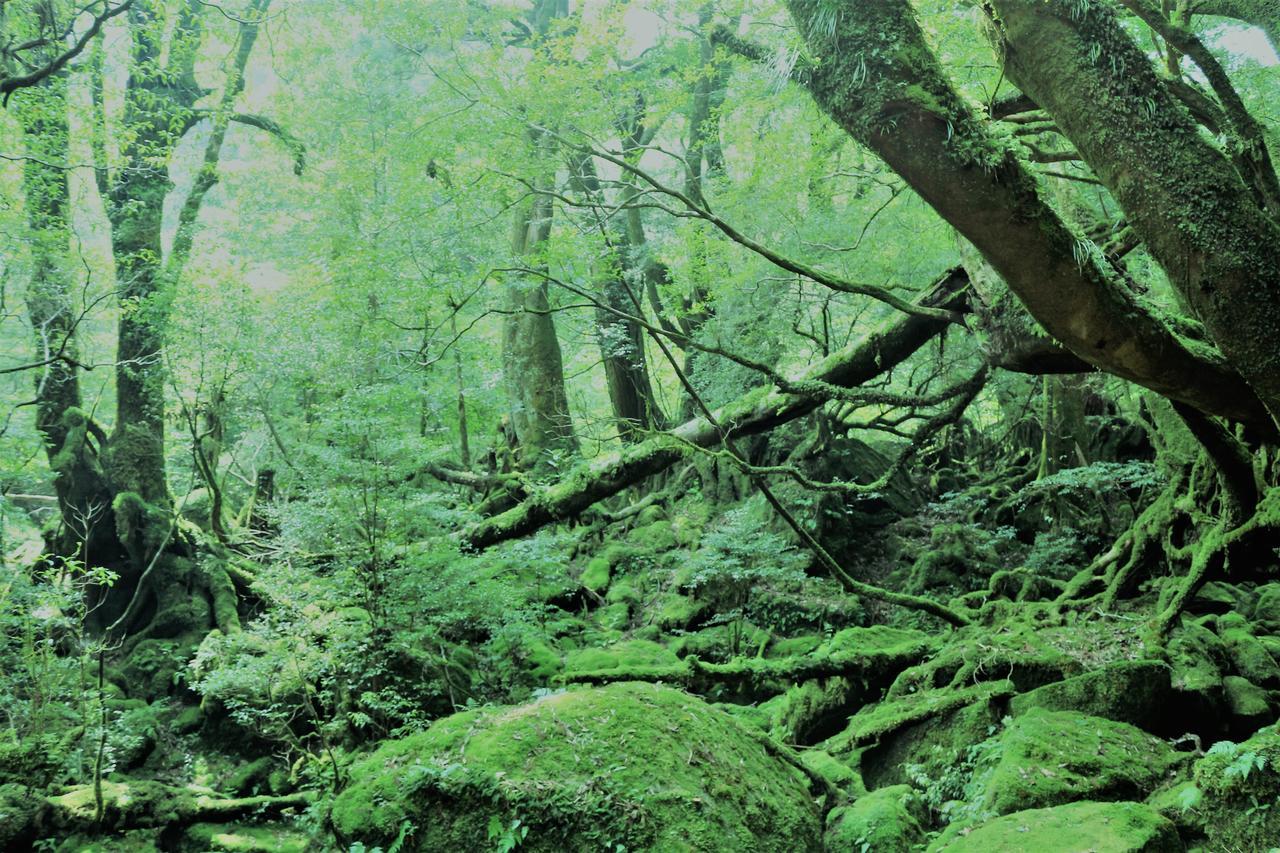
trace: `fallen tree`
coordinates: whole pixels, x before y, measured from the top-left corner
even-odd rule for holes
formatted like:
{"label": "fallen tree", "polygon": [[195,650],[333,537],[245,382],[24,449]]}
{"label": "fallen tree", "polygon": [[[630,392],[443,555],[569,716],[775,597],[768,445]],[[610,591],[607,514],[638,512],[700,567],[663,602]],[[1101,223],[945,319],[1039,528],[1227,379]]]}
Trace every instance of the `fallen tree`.
{"label": "fallen tree", "polygon": [[[585,465],[555,484],[535,492],[515,506],[477,524],[464,534],[463,547],[480,550],[502,541],[527,535],[547,524],[572,518],[597,502],[672,466],[689,452],[690,446],[707,448],[718,445],[723,437],[712,422],[701,416],[671,430]],[[817,382],[851,389],[883,374],[905,360],[951,325],[946,319],[902,314],[867,336],[817,363],[796,383]],[[826,401],[822,395],[786,393],[761,387],[716,411],[716,421],[729,427],[730,437],[741,437],[761,433],[812,412]],[[960,311],[967,304],[968,275],[959,267],[948,271],[916,300],[918,305]]]}

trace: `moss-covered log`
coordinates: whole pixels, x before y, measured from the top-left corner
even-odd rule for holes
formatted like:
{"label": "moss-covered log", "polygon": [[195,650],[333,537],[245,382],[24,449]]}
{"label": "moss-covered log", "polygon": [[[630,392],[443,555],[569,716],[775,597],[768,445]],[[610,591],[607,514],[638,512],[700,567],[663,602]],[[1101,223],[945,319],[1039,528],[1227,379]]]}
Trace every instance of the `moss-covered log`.
{"label": "moss-covered log", "polygon": [[[547,524],[576,516],[593,504],[670,467],[686,455],[688,445],[711,447],[721,442],[721,434],[706,418],[696,418],[672,430],[669,435],[660,435],[607,456],[570,474],[565,480],[531,496],[518,505],[475,526],[463,537],[465,547],[482,548],[530,533]],[[817,380],[844,387],[855,387],[895,367],[948,327],[945,320],[910,315],[897,317],[873,333],[823,360],[806,372],[805,380]],[[755,435],[809,413],[822,404],[821,398],[773,392],[760,388],[717,410],[716,421],[732,425],[732,436]],[[967,277],[960,268],[951,270],[920,297],[920,304],[957,310],[963,305]]]}
{"label": "moss-covered log", "polygon": [[834,677],[858,678],[867,681],[879,680],[919,663],[937,648],[938,642],[922,636],[885,647],[782,659],[738,658],[722,664],[703,661],[696,656],[689,656],[678,664],[662,665],[621,666],[617,668],[564,673],[563,680],[569,683],[602,684],[624,681],[660,682],[680,685],[701,691],[719,683],[768,689],[771,684],[773,692],[781,692],[792,684],[810,680]]}

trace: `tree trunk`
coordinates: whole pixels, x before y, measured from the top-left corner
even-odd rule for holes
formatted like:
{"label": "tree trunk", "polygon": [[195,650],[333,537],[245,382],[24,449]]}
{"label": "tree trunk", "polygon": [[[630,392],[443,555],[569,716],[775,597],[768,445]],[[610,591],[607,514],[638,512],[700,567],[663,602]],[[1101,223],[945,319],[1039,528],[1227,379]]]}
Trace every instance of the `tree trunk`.
{"label": "tree trunk", "polygon": [[807,69],[808,85],[818,105],[856,139],[872,149],[948,222],[969,239],[1005,280],[1039,323],[1074,354],[1099,368],[1211,413],[1246,421],[1274,431],[1265,407],[1253,389],[1208,347],[1189,344],[1129,290],[1121,277],[1089,242],[1074,233],[1043,198],[1034,178],[1007,146],[993,138],[951,86],[934,57],[906,0],[887,0],[874,4],[839,3],[833,22],[827,0],[788,0],[787,4],[817,62]]}
{"label": "tree trunk", "polygon": [[1156,74],[1151,62],[1122,28],[1112,8],[1099,3],[1079,4],[1064,0],[1047,3],[1028,0],[993,0],[989,7],[996,18],[995,32],[1009,78],[1046,110],[1124,210],[1126,218],[1219,347],[1275,417],[1280,416],[1280,226],[1252,200],[1254,193],[1224,154],[1204,134]]}

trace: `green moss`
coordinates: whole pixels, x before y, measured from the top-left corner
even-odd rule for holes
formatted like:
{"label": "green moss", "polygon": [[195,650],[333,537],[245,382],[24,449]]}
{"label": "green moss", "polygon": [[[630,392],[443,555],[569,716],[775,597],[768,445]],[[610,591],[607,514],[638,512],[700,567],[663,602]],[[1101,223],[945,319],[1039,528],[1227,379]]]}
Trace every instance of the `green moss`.
{"label": "green moss", "polygon": [[1223,683],[1228,709],[1232,715],[1248,724],[1256,725],[1271,716],[1271,708],[1267,693],[1259,687],[1243,677],[1231,675],[1224,678]]}
{"label": "green moss", "polygon": [[589,590],[600,593],[607,589],[611,576],[611,566],[609,560],[602,556],[596,556],[589,561],[580,578],[580,582],[583,587]]}
{"label": "green moss", "polygon": [[628,535],[629,543],[651,554],[657,554],[677,548],[678,542],[672,523],[665,520],[659,520],[634,529]]}
{"label": "green moss", "polygon": [[643,640],[632,640],[621,642],[604,648],[585,648],[569,652],[566,658],[565,672],[586,672],[658,665],[672,665],[678,663],[677,657],[665,647],[655,642]]}
{"label": "green moss", "polygon": [[185,835],[188,843],[203,851],[215,851],[229,853],[303,853],[311,848],[308,838],[302,834],[279,827],[241,824],[223,824],[197,823],[187,828]]}
{"label": "green moss", "polygon": [[233,583],[225,565],[222,561],[207,558],[201,565],[207,587],[209,591],[214,624],[225,634],[238,632],[241,628],[238,609],[238,597]]}
{"label": "green moss", "polygon": [[840,790],[848,791],[856,797],[867,793],[859,773],[847,763],[838,759],[821,749],[804,749],[799,755],[801,763],[810,770],[830,782],[832,786]]}
{"label": "green moss", "polygon": [[625,601],[607,605],[598,612],[597,617],[601,625],[607,629],[621,631],[626,629],[631,623],[631,608]]}
{"label": "green moss", "polygon": [[621,579],[612,583],[605,598],[610,603],[622,603],[634,606],[640,603],[641,595],[633,582],[628,579]]}
{"label": "green moss", "polygon": [[849,720],[849,725],[843,732],[830,740],[830,747],[837,755],[861,746],[870,745],[915,725],[942,716],[969,705],[1012,694],[1013,686],[1007,680],[973,685],[967,688],[928,691],[878,703],[865,707]]}
{"label": "green moss", "polygon": [[803,635],[799,637],[775,639],[771,642],[766,651],[766,656],[772,658],[784,658],[808,654],[814,652],[823,642],[822,637],[815,635]]}
{"label": "green moss", "polygon": [[998,814],[1049,806],[1087,798],[1105,800],[1138,799],[1155,789],[1182,759],[1162,741],[1129,725],[1078,713],[1034,708],[1018,718],[1000,735],[980,799],[985,808]]}
{"label": "green moss", "polygon": [[1246,620],[1238,614],[1233,613],[1224,615],[1218,619],[1217,633],[1223,642],[1227,654],[1238,673],[1256,684],[1267,686],[1280,686],[1280,667],[1254,635]]}
{"label": "green moss", "polygon": [[1223,741],[1216,744],[1194,766],[1192,775],[1195,791],[1187,791],[1180,804],[1186,821],[1195,820],[1207,837],[1207,848],[1215,850],[1257,850],[1280,846],[1280,809],[1274,805],[1280,798],[1280,736],[1274,725],[1260,730],[1242,744]]}
{"label": "green moss", "polygon": [[1055,807],[1020,811],[983,824],[967,834],[949,833],[930,846],[930,852],[963,853],[987,853],[1025,851],[1040,853],[1078,853],[1085,850],[1094,853],[1177,853],[1183,849],[1174,825],[1150,807],[1136,802],[1078,802]]}
{"label": "green moss", "polygon": [[23,842],[29,841],[40,804],[40,799],[32,789],[23,784],[0,784],[0,849],[9,850],[23,849]]}
{"label": "green moss", "polygon": [[1159,661],[1124,661],[1109,664],[1099,669],[1033,690],[1013,698],[1010,704],[1010,712],[1016,716],[1035,708],[1076,711],[1144,727],[1160,724],[1166,712],[1171,690],[1171,675],[1169,666]]}
{"label": "green moss", "polygon": [[1228,660],[1225,646],[1219,637],[1206,627],[1196,622],[1185,622],[1171,633],[1167,647],[1167,655],[1172,668],[1171,683],[1175,690],[1196,693],[1215,693],[1221,689],[1223,670]]}
{"label": "green moss", "polygon": [[221,787],[235,795],[246,795],[259,793],[258,789],[265,789],[265,782],[272,769],[273,759],[269,756],[262,756],[246,764],[237,767],[227,778]]}
{"label": "green moss", "polygon": [[666,593],[658,600],[654,622],[662,628],[668,630],[685,630],[708,609],[707,603],[698,601],[690,596],[681,595],[677,593]]}
{"label": "green moss", "polygon": [[[102,824],[103,828],[144,827],[164,826],[177,823],[183,814],[190,814],[194,809],[195,794],[184,789],[172,788],[155,781],[131,779],[127,781],[104,780],[102,784],[104,807]],[[95,790],[93,785],[84,785],[47,800],[54,809],[53,822],[59,826],[84,826],[92,823],[96,810]]]}
{"label": "green moss", "polygon": [[643,849],[791,851],[820,850],[819,815],[800,773],[769,755],[761,743],[726,715],[681,692],[653,685],[630,683],[550,695],[524,706],[484,713],[471,711],[440,720],[424,733],[388,743],[351,770],[352,784],[332,803],[332,825],[347,839],[384,844],[394,838],[404,820],[417,826],[411,844],[418,850],[473,850],[476,840],[485,838],[491,818],[506,826],[516,818],[530,829],[521,851]]}
{"label": "green moss", "polygon": [[1271,583],[1258,588],[1252,615],[1252,620],[1268,633],[1280,634],[1280,583]]}
{"label": "green moss", "polygon": [[548,683],[563,670],[563,662],[561,656],[548,644],[540,640],[533,639],[526,642],[524,646],[524,661],[530,675],[537,681],[544,683]]}
{"label": "green moss", "polygon": [[827,817],[825,839],[827,850],[907,851],[923,842],[925,834],[921,823],[925,810],[917,794],[906,784],[879,789],[861,797],[850,805],[834,808]]}
{"label": "green moss", "polygon": [[203,711],[199,706],[186,706],[175,716],[172,722],[172,729],[180,734],[184,734],[193,732],[200,728],[204,720]]}

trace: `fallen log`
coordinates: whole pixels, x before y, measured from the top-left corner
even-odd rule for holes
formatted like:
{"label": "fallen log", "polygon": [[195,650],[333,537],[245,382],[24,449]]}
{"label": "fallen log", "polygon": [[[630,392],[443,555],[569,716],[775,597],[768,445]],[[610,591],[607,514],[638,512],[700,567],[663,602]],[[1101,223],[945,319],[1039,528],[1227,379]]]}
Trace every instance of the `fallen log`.
{"label": "fallen log", "polygon": [[[463,535],[462,546],[467,549],[480,549],[531,533],[548,524],[572,518],[599,501],[672,466],[689,452],[689,446],[713,447],[724,438],[710,421],[701,417],[572,471],[560,482],[532,493],[517,505],[476,524]],[[804,374],[803,380],[823,382],[846,388],[856,387],[886,372],[912,355],[949,325],[945,319],[901,314],[859,341],[823,359]],[[729,427],[729,436],[735,438],[761,433],[812,412],[825,402],[823,397],[785,393],[761,387],[716,411],[716,421]],[[958,311],[967,303],[968,276],[961,267],[951,269],[916,300],[920,305]]]}

